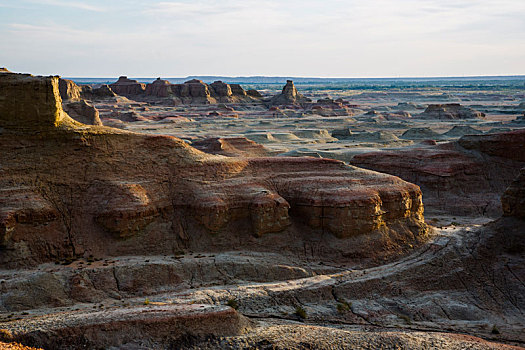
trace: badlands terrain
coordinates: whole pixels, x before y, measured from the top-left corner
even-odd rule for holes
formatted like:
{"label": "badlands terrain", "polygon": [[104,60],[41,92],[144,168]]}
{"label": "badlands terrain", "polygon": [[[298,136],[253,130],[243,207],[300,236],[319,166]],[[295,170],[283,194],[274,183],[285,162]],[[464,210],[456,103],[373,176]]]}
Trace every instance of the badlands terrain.
{"label": "badlands terrain", "polygon": [[136,80],[122,76],[113,80],[74,80],[0,71],[0,348],[87,349],[429,349],[519,349],[525,345],[525,78],[301,81],[236,80],[208,78]]}

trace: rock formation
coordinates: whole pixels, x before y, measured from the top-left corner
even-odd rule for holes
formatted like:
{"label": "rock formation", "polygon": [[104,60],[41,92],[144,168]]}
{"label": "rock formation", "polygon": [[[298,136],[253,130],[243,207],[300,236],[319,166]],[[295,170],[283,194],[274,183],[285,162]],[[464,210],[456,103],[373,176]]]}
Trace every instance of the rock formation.
{"label": "rock formation", "polygon": [[394,177],[356,168],[335,160],[304,158],[230,158],[204,154],[174,137],[132,133],[105,127],[84,126],[73,120],[62,110],[57,77],[34,77],[29,75],[8,74],[0,76],[0,139],[1,154],[0,199],[0,263],[4,266],[22,266],[72,256],[97,256],[169,254],[182,249],[209,251],[232,250],[231,241],[237,242],[235,248],[287,252],[292,255],[303,250],[306,237],[320,237],[324,245],[319,254],[329,260],[380,259],[397,255],[424,240],[427,229],[423,222],[421,193],[418,187]]}
{"label": "rock formation", "polygon": [[75,120],[81,123],[88,125],[92,125],[103,126],[99,116],[99,111],[95,107],[84,100],[81,100],[76,102],[63,103],[63,108],[66,113]]}
{"label": "rock formation", "polygon": [[525,155],[523,151],[525,143],[525,130],[495,134],[475,135],[468,135],[461,137],[458,141],[434,146],[366,153],[355,156],[350,163],[354,165],[398,176],[407,181],[413,182],[422,187],[427,210],[446,212],[452,215],[480,215],[497,216],[501,214],[500,201],[500,196],[515,177],[517,173],[525,164]]}
{"label": "rock formation", "polygon": [[453,103],[449,104],[432,104],[428,106],[424,112],[416,116],[417,118],[428,119],[446,120],[467,119],[471,119],[484,118],[485,114],[472,109],[467,107],[462,106],[457,103]]}
{"label": "rock formation", "polygon": [[72,81],[67,79],[64,79],[60,78],[59,81],[59,87],[60,95],[63,101],[80,101],[81,97],[82,89]]}
{"label": "rock formation", "polygon": [[170,86],[171,85],[169,81],[165,80],[162,80],[160,77],[150,84],[147,84],[145,90],[145,94],[163,98],[173,95],[173,93]]}
{"label": "rock formation", "polygon": [[88,85],[83,85],[82,88],[82,97],[93,100],[102,100],[110,98],[114,98],[117,96],[110,87],[106,84],[102,84],[99,88],[94,88]]}
{"label": "rock formation", "polygon": [[305,97],[298,92],[292,80],[288,80],[282,91],[282,93],[273,97],[269,101],[269,105],[294,105],[304,103],[311,102],[311,100]]}
{"label": "rock formation", "polygon": [[140,83],[136,80],[129,79],[125,76],[120,76],[118,81],[109,85],[112,91],[120,95],[127,97],[132,97],[144,94],[145,90],[145,84]]}
{"label": "rock formation", "polygon": [[503,215],[506,216],[511,216],[523,219],[525,219],[525,168],[522,168],[518,176],[511,184],[507,189],[503,195],[501,201],[502,201]]}
{"label": "rock formation", "polygon": [[204,152],[212,154],[218,154],[233,157],[260,157],[269,156],[273,153],[263,146],[256,143],[244,137],[228,137],[226,138],[209,138],[193,142],[192,146]]}

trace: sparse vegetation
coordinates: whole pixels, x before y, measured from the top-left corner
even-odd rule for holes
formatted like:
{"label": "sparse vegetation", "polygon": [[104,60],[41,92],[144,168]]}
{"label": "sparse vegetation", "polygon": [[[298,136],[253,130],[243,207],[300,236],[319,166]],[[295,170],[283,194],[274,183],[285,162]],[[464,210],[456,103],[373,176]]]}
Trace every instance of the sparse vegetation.
{"label": "sparse vegetation", "polygon": [[412,322],[409,316],[407,315],[399,315],[397,316],[405,322],[405,324],[410,325],[412,324]]}
{"label": "sparse vegetation", "polygon": [[337,311],[341,314],[351,311],[352,304],[343,300],[337,303]]}
{"label": "sparse vegetation", "polygon": [[234,299],[230,299],[227,301],[227,305],[231,307],[236,310],[237,310],[239,306],[237,301]]}
{"label": "sparse vegetation", "polygon": [[149,305],[150,303],[149,299],[147,297],[144,301],[144,305]]}
{"label": "sparse vegetation", "polygon": [[496,325],[493,325],[491,332],[493,334],[500,334],[500,332]]}
{"label": "sparse vegetation", "polygon": [[295,315],[304,320],[305,319],[307,318],[307,314],[305,310],[302,307],[298,306],[297,306],[295,310]]}

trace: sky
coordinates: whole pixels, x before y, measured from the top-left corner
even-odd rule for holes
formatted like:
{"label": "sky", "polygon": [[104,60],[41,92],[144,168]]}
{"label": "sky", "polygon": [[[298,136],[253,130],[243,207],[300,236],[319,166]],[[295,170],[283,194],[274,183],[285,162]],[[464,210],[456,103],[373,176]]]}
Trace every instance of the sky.
{"label": "sky", "polygon": [[190,75],[324,77],[418,77],[444,76],[525,75],[525,0],[199,0],[189,1],[89,0],[0,0],[0,67],[4,66],[13,71],[45,75],[56,74],[68,77],[115,77],[123,74],[132,77],[184,77]]}

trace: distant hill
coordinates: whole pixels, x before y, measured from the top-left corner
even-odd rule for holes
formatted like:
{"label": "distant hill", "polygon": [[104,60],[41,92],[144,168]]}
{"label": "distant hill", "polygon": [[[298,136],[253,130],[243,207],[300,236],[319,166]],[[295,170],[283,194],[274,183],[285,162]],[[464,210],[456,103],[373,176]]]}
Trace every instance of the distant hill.
{"label": "distant hill", "polygon": [[[333,83],[338,84],[342,83],[359,84],[380,84],[413,83],[417,83],[456,82],[464,83],[469,82],[502,81],[516,80],[525,82],[525,75],[520,75],[516,76],[490,76],[468,77],[412,77],[390,78],[328,78],[306,77],[278,77],[258,76],[238,77],[216,76],[190,76],[182,78],[162,78],[173,83],[182,83],[189,80],[194,79],[202,80],[206,83],[211,83],[218,80],[228,83],[249,84],[285,84],[287,80],[292,80],[297,84],[328,84]],[[94,83],[95,84],[115,82],[118,78],[85,78],[67,77],[77,83],[84,84]],[[144,83],[149,83],[157,78],[137,78],[130,76],[132,78]]]}

